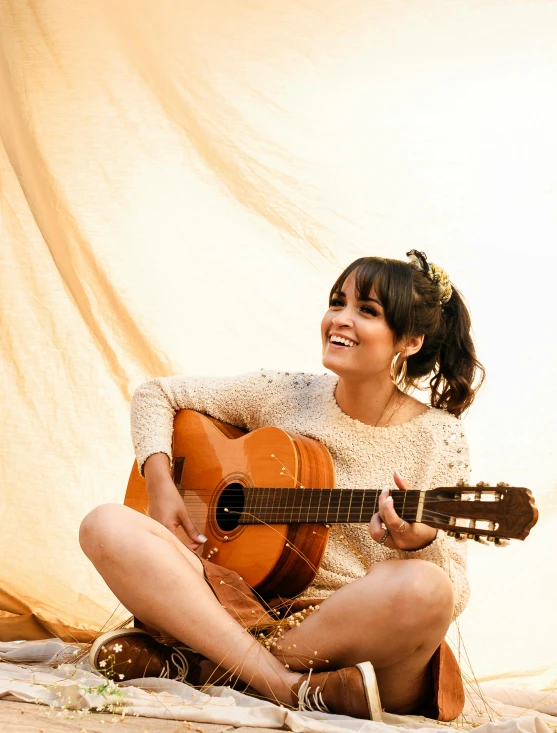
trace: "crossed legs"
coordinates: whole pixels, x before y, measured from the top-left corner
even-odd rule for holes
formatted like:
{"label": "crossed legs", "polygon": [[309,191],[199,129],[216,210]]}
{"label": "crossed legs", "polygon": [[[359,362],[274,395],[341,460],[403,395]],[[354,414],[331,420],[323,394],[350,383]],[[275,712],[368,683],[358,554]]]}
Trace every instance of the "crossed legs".
{"label": "crossed legs", "polygon": [[96,508],[84,518],[80,531],[80,542],[84,551],[114,593],[128,610],[147,624],[197,650],[213,662],[228,669],[263,695],[287,704],[291,702],[291,689],[312,658],[315,669],[346,667],[369,660],[375,667],[383,707],[389,712],[410,712],[429,690],[428,663],[446,633],[453,611],[452,587],[445,573],[435,565],[422,561],[387,561],[374,566],[367,575],[342,588],[320,604],[320,609],[284,635],[280,650],[274,646],[272,655],[223,609],[205,580],[202,565],[197,556],[182,544],[169,530],[150,518],[121,505],[107,504]]}

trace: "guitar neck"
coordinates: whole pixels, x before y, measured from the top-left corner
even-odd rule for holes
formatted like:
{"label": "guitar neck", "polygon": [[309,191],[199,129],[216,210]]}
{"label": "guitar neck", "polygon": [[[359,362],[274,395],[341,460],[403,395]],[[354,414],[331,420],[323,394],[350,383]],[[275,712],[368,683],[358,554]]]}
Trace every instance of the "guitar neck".
{"label": "guitar neck", "polygon": [[[291,524],[314,523],[332,524],[337,523],[368,523],[378,509],[380,490],[340,489],[261,488],[255,489],[249,488],[246,492],[242,515],[239,520],[239,524],[254,524],[263,522],[269,524]],[[413,491],[397,491],[392,493],[395,511],[403,519],[410,522],[417,521],[418,514],[423,506],[423,492]],[[232,507],[227,510],[233,512]]]}

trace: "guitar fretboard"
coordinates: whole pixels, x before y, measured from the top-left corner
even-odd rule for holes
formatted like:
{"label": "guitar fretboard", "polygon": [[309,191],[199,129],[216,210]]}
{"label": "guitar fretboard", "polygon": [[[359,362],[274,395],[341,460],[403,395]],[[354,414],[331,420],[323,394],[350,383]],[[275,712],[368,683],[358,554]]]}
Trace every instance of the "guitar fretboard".
{"label": "guitar fretboard", "polygon": [[[239,524],[253,524],[262,522],[270,524],[323,523],[358,523],[369,522],[378,509],[380,491],[359,489],[350,490],[346,489],[250,488],[245,491],[245,503],[239,520]],[[415,521],[420,495],[418,491],[401,491],[392,492],[395,510],[399,516],[407,521]],[[238,512],[238,508],[231,506],[227,507],[229,512]]]}

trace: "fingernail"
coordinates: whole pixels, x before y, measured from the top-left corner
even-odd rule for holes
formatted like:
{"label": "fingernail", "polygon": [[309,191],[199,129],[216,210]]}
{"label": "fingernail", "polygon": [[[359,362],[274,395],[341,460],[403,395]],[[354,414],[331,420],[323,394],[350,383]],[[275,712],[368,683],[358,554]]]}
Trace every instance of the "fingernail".
{"label": "fingernail", "polygon": [[201,534],[199,534],[198,537],[198,541],[202,543],[208,542],[207,541],[207,537]]}
{"label": "fingernail", "polygon": [[390,502],[393,502],[393,498],[394,497],[390,496],[386,498],[385,503],[386,504]]}
{"label": "fingernail", "polygon": [[395,472],[399,477],[400,478],[404,479],[403,475],[401,474],[399,470],[395,470]]}
{"label": "fingernail", "polygon": [[384,487],[382,490],[382,495],[387,494],[388,494],[390,490],[389,489],[388,487]]}

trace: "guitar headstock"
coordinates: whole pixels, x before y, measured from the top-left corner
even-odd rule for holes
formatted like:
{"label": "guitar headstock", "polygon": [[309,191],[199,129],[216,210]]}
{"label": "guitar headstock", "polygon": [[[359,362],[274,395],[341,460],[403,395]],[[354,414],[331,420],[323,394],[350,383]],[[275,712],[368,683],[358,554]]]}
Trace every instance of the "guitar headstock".
{"label": "guitar headstock", "polygon": [[486,544],[486,540],[498,545],[507,544],[510,539],[524,540],[538,520],[538,512],[529,489],[518,487],[512,487],[504,483],[500,483],[492,487],[480,481],[474,488],[462,482],[455,487],[437,488],[426,492],[422,520],[429,525],[446,531],[450,536],[472,539]]}

